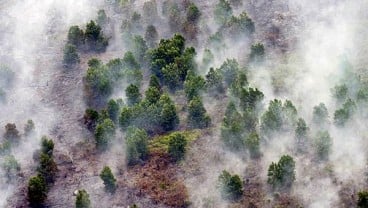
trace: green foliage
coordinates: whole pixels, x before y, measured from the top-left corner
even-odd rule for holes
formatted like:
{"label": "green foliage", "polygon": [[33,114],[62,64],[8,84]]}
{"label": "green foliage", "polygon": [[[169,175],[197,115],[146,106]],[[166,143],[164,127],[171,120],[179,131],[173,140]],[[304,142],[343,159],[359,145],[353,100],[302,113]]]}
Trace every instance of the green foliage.
{"label": "green foliage", "polygon": [[356,105],[354,101],[349,98],[345,103],[344,103],[342,108],[335,111],[334,116],[334,122],[336,126],[341,127],[345,126],[345,125],[351,118],[354,114],[356,110]]}
{"label": "green foliage", "polygon": [[110,72],[107,67],[102,64],[99,60],[94,58],[94,59],[89,60],[88,65],[89,66],[85,79],[85,85],[87,97],[88,98],[90,103],[93,103],[97,101],[103,100],[103,99],[108,97],[112,92],[112,82],[110,74]]}
{"label": "green foliage", "polygon": [[151,75],[149,83],[149,87],[153,87],[160,91],[161,91],[161,87],[158,77],[154,75]]}
{"label": "green foliage", "polygon": [[332,139],[329,134],[328,131],[318,131],[315,137],[314,143],[314,147],[317,155],[320,160],[327,160],[331,150],[332,144]]}
{"label": "green foliage", "polygon": [[327,125],[328,121],[328,111],[324,103],[320,103],[319,105],[314,107],[313,110],[313,116],[312,120],[315,125],[323,128]]}
{"label": "green foliage", "polygon": [[225,0],[219,0],[219,2],[215,5],[214,16],[215,20],[219,25],[223,25],[229,21],[232,15],[232,9],[229,2]]}
{"label": "green foliage", "polygon": [[28,136],[34,133],[35,129],[35,125],[33,121],[34,120],[29,119],[28,121],[27,119],[27,122],[24,128],[24,132],[25,136]]}
{"label": "green foliage", "polygon": [[240,91],[239,100],[240,98],[240,106],[243,111],[249,110],[250,111],[256,111],[257,109],[257,108],[262,101],[264,97],[264,94],[256,88],[247,88],[249,89],[242,88]]}
{"label": "green foliage", "polygon": [[160,121],[162,128],[166,131],[174,130],[179,124],[179,118],[177,114],[175,105],[170,99],[164,100],[166,99],[161,99],[160,102],[161,102],[160,105],[162,106],[162,110],[160,115],[161,121]]}
{"label": "green foliage", "polygon": [[209,127],[210,123],[211,125],[211,120],[209,116],[207,115],[206,110],[203,105],[202,101],[200,97],[195,97],[189,102],[188,109],[188,118],[187,120],[189,129],[190,128],[204,128]]}
{"label": "green foliage", "polygon": [[150,87],[146,90],[145,94],[145,98],[150,104],[154,104],[158,102],[160,98],[161,94],[161,92],[155,87]]}
{"label": "green foliage", "polygon": [[12,143],[19,143],[20,139],[20,135],[18,130],[16,129],[16,125],[11,123],[7,123],[5,127],[5,131],[4,135],[3,135],[6,140]]}
{"label": "green foliage", "polygon": [[112,120],[110,119],[104,119],[102,122],[97,125],[95,132],[95,136],[97,148],[101,150],[105,150],[110,143],[113,138],[114,138],[115,134],[115,126]]}
{"label": "green foliage", "polygon": [[135,127],[129,127],[127,131],[126,140],[127,161],[128,165],[133,165],[137,163],[141,160],[144,160],[148,155],[148,137],[147,133],[143,130]]}
{"label": "green foliage", "polygon": [[41,152],[50,156],[51,157],[52,157],[54,148],[54,144],[53,140],[48,138],[45,136],[44,135],[41,139]]}
{"label": "green foliage", "polygon": [[128,105],[130,105],[131,106],[136,104],[140,102],[141,100],[141,94],[140,94],[138,86],[131,84],[126,88],[125,92],[127,97],[127,101]]}
{"label": "green foliage", "polygon": [[245,146],[248,150],[251,158],[259,158],[261,154],[260,151],[260,139],[257,133],[255,132],[253,132],[246,137],[245,142]]}
{"label": "green foliage", "polygon": [[227,31],[228,35],[232,36],[233,37],[240,37],[243,35],[249,35],[255,32],[255,27],[254,23],[251,18],[250,19],[245,11],[238,16],[239,17],[233,16],[232,15],[228,22],[226,22],[224,26]]}
{"label": "green foliage", "polygon": [[105,190],[111,193],[115,193],[117,187],[116,180],[114,176],[111,171],[111,169],[107,166],[105,166],[101,172],[100,175],[100,177],[103,181],[105,186]]}
{"label": "green foliage", "polygon": [[268,178],[267,182],[275,189],[288,188],[290,188],[295,180],[295,163],[292,157],[288,155],[283,155],[280,159],[278,163],[276,163],[272,162],[268,170]]}
{"label": "green foliage", "polygon": [[43,177],[39,175],[37,176],[31,177],[28,183],[28,195],[27,193],[29,204],[30,202],[31,207],[39,207],[43,204],[47,197],[47,190],[46,183]]}
{"label": "green foliage", "polygon": [[5,141],[1,144],[0,145],[0,155],[5,155],[10,154],[11,150],[11,143],[9,141]]}
{"label": "green foliage", "polygon": [[63,60],[63,64],[64,62],[65,66],[70,67],[78,63],[79,63],[80,59],[79,60],[79,55],[78,55],[76,46],[71,44],[66,44],[64,48],[63,54],[64,52]]}
{"label": "green foliage", "polygon": [[309,129],[304,119],[300,118],[299,118],[297,122],[297,126],[295,130],[296,150],[297,149],[298,152],[305,152],[306,150],[306,146],[308,141],[308,135]]}
{"label": "green foliage", "polygon": [[117,122],[119,114],[120,108],[119,104],[116,101],[112,99],[111,98],[107,104],[107,111],[110,119],[115,123]]}
{"label": "green foliage", "polygon": [[227,200],[236,201],[240,199],[243,194],[243,183],[239,176],[235,174],[236,175],[232,175],[228,172],[224,170],[223,170],[221,174],[218,179],[222,197]]}
{"label": "green foliage", "polygon": [[83,190],[79,190],[77,195],[76,198],[75,207],[78,208],[90,208],[91,206],[91,202],[89,198],[89,195],[86,190],[82,189]]}
{"label": "green foliage", "polygon": [[190,100],[194,98],[195,97],[200,95],[200,91],[204,89],[206,83],[202,76],[195,76],[194,72],[188,72],[187,77],[184,83],[184,89],[187,99]]}
{"label": "green foliage", "polygon": [[186,17],[188,22],[195,23],[200,19],[198,18],[202,15],[201,14],[198,8],[195,4],[191,2],[187,10]]}
{"label": "green foliage", "polygon": [[202,61],[202,65],[203,63],[204,68],[208,67],[210,63],[212,63],[214,60],[214,56],[210,49],[206,48],[204,51]]}
{"label": "green foliage", "polygon": [[84,31],[77,26],[71,26],[69,29],[68,33],[68,37],[67,37],[69,45],[70,44],[78,47],[81,46],[83,43],[84,45]]}
{"label": "green foliage", "polygon": [[332,96],[340,103],[344,102],[348,96],[348,88],[344,83],[343,85],[339,85],[335,86],[332,90],[331,88]]}
{"label": "green foliage", "polygon": [[178,161],[184,158],[184,157],[186,150],[187,141],[183,134],[177,133],[175,133],[171,135],[170,136],[168,147],[168,152],[172,158],[176,161]]}
{"label": "green foliage", "polygon": [[49,184],[54,182],[57,170],[57,166],[52,156],[53,155],[44,154],[46,153],[41,152],[40,157],[40,163],[38,168],[37,169],[40,174],[44,178],[46,183]]}
{"label": "green foliage", "polygon": [[210,69],[206,76],[206,84],[205,86],[210,94],[215,94],[213,95],[219,94],[224,92],[224,87],[222,81],[223,78],[221,73],[219,70],[215,70],[212,68],[210,68]]}
{"label": "green foliage", "polygon": [[360,208],[367,208],[368,206],[368,191],[360,191],[359,193],[358,191],[358,196],[357,207]]}
{"label": "green foliage", "polygon": [[87,44],[90,50],[92,50],[98,52],[103,52],[105,51],[107,46],[108,46],[108,40],[103,34],[101,27],[93,21],[92,20],[87,24],[85,32],[85,41]]}
{"label": "green foliage", "polygon": [[146,42],[143,38],[142,36],[134,36],[133,39],[133,53],[135,58],[141,63],[145,60],[146,54],[146,53],[148,49]]}
{"label": "green foliage", "polygon": [[4,172],[8,182],[12,180],[20,170],[21,169],[20,165],[13,155],[8,155],[4,157],[1,166]]}
{"label": "green foliage", "polygon": [[248,86],[248,79],[246,75],[247,74],[241,71],[238,71],[238,72],[235,79],[231,85],[230,84],[230,89],[233,95],[237,96],[235,97],[240,97],[241,93],[242,90]]}
{"label": "green foliage", "polygon": [[224,119],[223,120],[221,128],[221,138],[227,147],[228,147],[233,150],[240,150],[244,148],[244,135],[243,137],[244,129],[244,125],[242,115],[238,112],[234,103],[233,102],[229,102],[229,103],[226,110]]}
{"label": "green foliage", "polygon": [[263,60],[265,53],[265,49],[263,44],[261,43],[257,43],[251,46],[251,48],[250,56],[249,56],[251,61],[253,61],[258,62]]}
{"label": "green foliage", "polygon": [[280,100],[275,99],[271,101],[270,102],[270,103],[267,111],[262,115],[261,120],[261,130],[266,136],[270,136],[271,134],[275,132],[279,132],[283,130],[289,131],[295,127],[297,120],[297,111],[295,107],[290,100],[286,100],[283,105]]}
{"label": "green foliage", "polygon": [[232,83],[236,80],[239,70],[239,66],[238,62],[234,59],[227,59],[220,67],[219,69],[222,74],[224,80],[227,86],[231,86]]}

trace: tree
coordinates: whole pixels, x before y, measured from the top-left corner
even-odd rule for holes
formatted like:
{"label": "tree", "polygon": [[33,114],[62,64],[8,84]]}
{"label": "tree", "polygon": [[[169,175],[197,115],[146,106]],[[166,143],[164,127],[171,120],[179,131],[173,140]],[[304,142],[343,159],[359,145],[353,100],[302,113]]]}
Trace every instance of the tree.
{"label": "tree", "polygon": [[80,45],[84,44],[84,31],[77,26],[72,26],[69,28],[68,35],[68,43],[77,47],[82,46]]}
{"label": "tree", "polygon": [[101,9],[102,10],[99,10],[97,14],[98,14],[97,19],[97,23],[98,25],[102,25],[102,26],[106,24],[108,19],[106,14],[105,10]]}
{"label": "tree", "polygon": [[87,24],[85,34],[85,40],[89,47],[89,49],[98,52],[103,52],[105,51],[107,46],[108,46],[108,39],[105,37],[104,36],[101,27],[92,20]]}
{"label": "tree", "polygon": [[201,14],[198,8],[194,3],[190,3],[189,7],[188,7],[186,15],[187,17],[187,21],[191,23],[196,23],[201,15]]}
{"label": "tree", "polygon": [[314,107],[313,110],[313,116],[312,120],[314,124],[318,127],[320,127],[325,128],[328,123],[328,111],[324,103],[320,103],[319,105]]}
{"label": "tree", "polygon": [[161,127],[166,131],[170,131],[175,129],[179,124],[179,118],[177,114],[175,104],[169,99],[170,100],[159,99],[161,100],[160,105],[162,106],[162,110],[160,115],[160,119]]}
{"label": "tree", "polygon": [[91,206],[91,202],[89,198],[89,195],[86,190],[82,189],[83,190],[79,190],[77,196],[76,195],[76,200],[75,204],[76,208],[90,208]]}
{"label": "tree", "polygon": [[13,124],[11,123],[7,123],[5,127],[5,131],[4,138],[10,142],[14,143],[18,143],[20,141],[20,137],[19,132],[16,128],[16,126],[13,122]]}
{"label": "tree", "polygon": [[236,201],[240,199],[243,194],[243,183],[239,176],[235,174],[236,175],[231,175],[230,173],[225,170],[224,169],[218,179],[222,197],[227,200]]}
{"label": "tree", "polygon": [[296,126],[295,132],[296,148],[298,152],[305,152],[306,150],[307,141],[308,137],[308,133],[309,129],[304,119],[300,118],[299,117],[297,124],[297,128]]}
{"label": "tree", "polygon": [[4,157],[1,166],[4,172],[8,182],[12,180],[20,170],[21,169],[20,165],[13,155],[8,155]]}
{"label": "tree", "polygon": [[170,135],[168,147],[168,152],[172,158],[176,161],[183,159],[186,151],[187,140],[186,140],[185,136],[179,133],[174,133]]}
{"label": "tree", "polygon": [[328,131],[321,131],[317,132],[314,142],[314,147],[317,155],[320,160],[327,160],[329,156],[330,150],[331,152],[332,143],[332,139],[329,134]]}
{"label": "tree", "polygon": [[156,29],[155,26],[151,25],[148,25],[146,29],[145,36],[145,40],[146,40],[149,47],[151,48],[155,46],[157,42],[158,38],[158,34]]}
{"label": "tree", "polygon": [[288,155],[283,155],[280,159],[278,163],[276,163],[272,162],[268,170],[268,178],[267,182],[275,189],[290,188],[295,180],[295,163],[292,157]]}
{"label": "tree", "polygon": [[145,99],[151,104],[155,104],[159,101],[161,94],[159,90],[155,87],[149,87],[145,93]]}
{"label": "tree", "polygon": [[356,110],[356,105],[354,101],[349,98],[350,99],[347,99],[342,108],[335,111],[334,116],[334,122],[336,126],[341,127],[345,126],[345,125],[351,118],[354,114]]}
{"label": "tree", "polygon": [[89,108],[87,109],[86,109],[85,113],[83,119],[84,117],[84,123],[90,131],[94,131],[97,125],[98,119],[99,119],[99,115],[97,111],[93,109]]}
{"label": "tree", "polygon": [[126,88],[125,92],[127,97],[127,101],[128,105],[130,105],[131,106],[136,104],[140,102],[141,98],[141,94],[140,94],[138,86],[134,85],[135,84],[131,84]]}
{"label": "tree", "polygon": [[204,89],[205,85],[206,84],[204,79],[200,76],[197,76],[193,73],[195,72],[189,72],[184,83],[184,89],[186,96],[189,101],[200,94],[200,91]]}
{"label": "tree", "polygon": [[259,158],[261,154],[260,151],[260,139],[257,133],[255,132],[253,132],[246,137],[245,142],[245,146],[248,150],[250,154],[250,157],[254,159],[255,158]]}
{"label": "tree", "polygon": [[34,133],[35,128],[35,124],[34,124],[33,120],[29,119],[28,121],[27,119],[27,122],[24,128],[24,132],[25,136],[29,136]]}
{"label": "tree", "polygon": [[246,73],[241,71],[238,71],[236,76],[235,80],[231,83],[230,88],[232,94],[237,97],[240,97],[241,93],[241,92],[244,88],[248,87],[248,79]]}
{"label": "tree", "polygon": [[95,133],[96,144],[98,149],[105,150],[110,143],[113,138],[114,138],[115,134],[115,126],[112,120],[110,119],[105,119],[100,123],[98,124],[96,128]]}
{"label": "tree", "polygon": [[187,118],[188,126],[191,128],[205,128],[209,126],[211,122],[211,120],[209,116],[207,115],[206,110],[203,105],[202,101],[200,97],[195,97],[189,102],[188,109],[188,120]]}
{"label": "tree", "polygon": [[117,187],[116,180],[114,176],[111,171],[111,169],[107,166],[105,166],[101,172],[100,175],[100,177],[103,181],[105,186],[105,190],[111,193],[115,193]]}
{"label": "tree", "polygon": [[64,48],[63,54],[64,53],[63,59],[63,63],[64,63],[66,67],[71,67],[76,64],[79,63],[79,55],[78,55],[76,46],[71,44],[66,44]]}
{"label": "tree", "polygon": [[341,103],[345,101],[348,96],[348,89],[346,85],[344,84],[342,85],[336,85],[332,90],[331,88],[332,94],[332,95],[337,101],[337,102]]}
{"label": "tree", "polygon": [[41,152],[50,156],[51,157],[52,157],[54,148],[54,144],[53,140],[49,139],[45,136],[44,135],[41,139]]}
{"label": "tree", "polygon": [[240,101],[240,106],[243,111],[249,110],[252,111],[256,111],[258,106],[262,101],[264,97],[264,94],[256,88],[250,88],[246,89],[242,88],[240,91],[239,97]]}
{"label": "tree", "polygon": [[282,122],[283,119],[282,114],[282,102],[279,100],[275,99],[271,101],[270,101],[268,109],[262,116],[261,119],[261,131],[268,135],[272,134],[272,133],[281,129],[283,123]]}
{"label": "tree", "polygon": [[234,102],[230,101],[226,109],[221,128],[221,138],[226,146],[230,148],[232,150],[237,150],[235,151],[242,150],[244,147],[244,135],[243,137],[244,129],[243,120],[244,120],[242,116],[237,110]]}
{"label": "tree", "polygon": [[44,153],[41,153],[40,156],[40,163],[38,169],[38,171],[42,176],[47,184],[53,183],[54,182],[57,170],[57,166],[52,156],[49,155]]}
{"label": "tree", "polygon": [[138,63],[143,63],[145,59],[146,55],[146,53],[148,49],[146,42],[143,38],[142,36],[134,36],[133,39],[133,51],[134,57],[140,62]]}
{"label": "tree", "polygon": [[202,63],[205,69],[206,68],[207,68],[211,62],[212,63],[214,60],[214,56],[210,49],[206,48],[203,53]]}
{"label": "tree", "polygon": [[147,133],[143,130],[135,127],[129,127],[127,131],[126,137],[126,141],[127,161],[128,165],[133,165],[137,163],[141,160],[147,159],[146,158],[148,154],[148,137]]}
{"label": "tree", "polygon": [[220,67],[219,69],[221,72],[225,82],[227,86],[231,86],[232,83],[236,80],[239,70],[239,66],[238,62],[234,59],[227,59]]}
{"label": "tree", "polygon": [[368,191],[362,191],[358,192],[358,199],[357,204],[358,208],[367,208],[368,206]]}
{"label": "tree", "polygon": [[120,108],[119,104],[116,101],[112,99],[111,98],[107,104],[107,111],[110,119],[115,123],[117,122],[119,114]]}
{"label": "tree", "polygon": [[230,19],[232,15],[232,9],[229,2],[225,0],[219,0],[219,2],[215,5],[214,16],[215,20],[219,25],[223,25],[230,20]]}
{"label": "tree", "polygon": [[43,177],[39,175],[33,177],[31,177],[28,183],[28,200],[32,208],[33,207],[41,207],[47,197],[47,189],[45,181]]}
{"label": "tree", "polygon": [[210,94],[219,94],[224,92],[224,87],[222,81],[223,78],[219,70],[215,70],[212,68],[210,68],[210,69],[206,76],[206,85],[205,85],[207,89]]}
{"label": "tree", "polygon": [[256,43],[251,46],[251,51],[249,56],[251,61],[253,61],[258,62],[263,60],[265,53],[264,45],[261,43]]}
{"label": "tree", "polygon": [[153,87],[159,90],[160,91],[161,91],[161,87],[158,77],[154,75],[151,75],[149,83],[149,87]]}
{"label": "tree", "polygon": [[242,12],[238,17],[234,16],[231,16],[228,21],[224,24],[224,28],[227,33],[228,36],[235,38],[239,38],[244,36],[245,35],[250,35],[255,32],[255,27],[254,23],[251,18],[250,19],[246,12]]}

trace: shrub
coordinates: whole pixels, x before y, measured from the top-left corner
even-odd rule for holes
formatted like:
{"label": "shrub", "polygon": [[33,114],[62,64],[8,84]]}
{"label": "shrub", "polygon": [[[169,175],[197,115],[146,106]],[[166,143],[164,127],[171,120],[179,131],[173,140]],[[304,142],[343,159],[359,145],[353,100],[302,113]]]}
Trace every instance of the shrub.
{"label": "shrub", "polygon": [[115,193],[117,187],[116,180],[114,176],[111,171],[111,169],[107,166],[105,166],[101,172],[100,175],[100,177],[103,181],[105,186],[105,190],[111,193]]}
{"label": "shrub", "polygon": [[186,151],[187,140],[186,139],[183,134],[177,133],[175,133],[170,135],[168,147],[168,152],[172,158],[176,161],[183,159]]}
{"label": "shrub", "polygon": [[91,202],[89,198],[89,194],[85,191],[87,190],[81,189],[83,190],[79,190],[77,195],[76,198],[76,202],[75,204],[76,208],[90,208],[91,206]]}
{"label": "shrub", "polygon": [[28,183],[28,200],[32,208],[33,207],[39,207],[43,204],[47,197],[47,188],[46,183],[43,177],[39,175],[37,176],[31,177]]}
{"label": "shrub", "polygon": [[268,170],[268,178],[267,182],[275,189],[288,188],[290,188],[295,180],[295,163],[292,157],[288,155],[283,155],[280,159],[278,163],[276,163],[272,162]]}
{"label": "shrub", "polygon": [[235,201],[240,199],[243,194],[243,188],[242,181],[238,175],[232,175],[228,172],[224,170],[221,174],[218,179],[222,197],[227,200]]}

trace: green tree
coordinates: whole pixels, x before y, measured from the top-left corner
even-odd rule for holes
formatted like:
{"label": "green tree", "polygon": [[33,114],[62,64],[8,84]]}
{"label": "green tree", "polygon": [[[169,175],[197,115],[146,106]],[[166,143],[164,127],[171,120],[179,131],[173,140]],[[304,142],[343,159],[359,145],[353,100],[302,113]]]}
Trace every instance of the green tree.
{"label": "green tree", "polygon": [[308,135],[309,129],[304,119],[300,118],[299,118],[297,122],[297,126],[295,130],[296,150],[297,149],[298,152],[305,152],[307,147],[306,146],[308,141]]}
{"label": "green tree", "polygon": [[291,156],[287,155],[283,155],[280,159],[278,163],[276,163],[272,162],[268,170],[268,183],[275,189],[290,188],[295,180],[295,162]]}
{"label": "green tree", "polygon": [[229,2],[225,0],[219,0],[219,2],[215,5],[214,16],[215,20],[219,25],[223,25],[230,20],[230,19],[232,15],[232,9]]}
{"label": "green tree", "polygon": [[148,49],[146,42],[143,38],[142,36],[134,36],[133,39],[133,52],[134,56],[139,63],[143,63],[145,61],[146,53]]}
{"label": "green tree", "polygon": [[222,197],[227,200],[236,201],[240,199],[243,194],[243,183],[239,176],[235,174],[236,175],[231,175],[230,173],[225,170],[224,169],[218,179]]}
{"label": "green tree", "polygon": [[187,141],[184,135],[183,135],[179,133],[175,133],[170,135],[168,147],[168,152],[172,158],[176,161],[183,159],[186,151]]}
{"label": "green tree", "polygon": [[140,102],[141,100],[141,94],[140,94],[138,86],[131,84],[126,88],[125,92],[127,97],[127,101],[128,105],[130,105],[131,106],[136,104]]}
{"label": "green tree", "polygon": [[76,46],[71,44],[66,44],[63,51],[64,55],[63,58],[63,62],[66,67],[70,67],[78,63],[79,63],[79,55],[78,55]]}
{"label": "green tree", "polygon": [[19,143],[20,139],[20,135],[18,129],[17,131],[16,125],[11,123],[7,123],[5,127],[5,129],[4,138],[8,141],[14,143]]}
{"label": "green tree", "polygon": [[115,126],[112,120],[110,119],[105,119],[100,123],[98,124],[96,128],[95,133],[96,144],[98,149],[105,150],[110,143],[113,138],[114,138],[115,134]]}
{"label": "green tree", "polygon": [[108,19],[106,14],[105,10],[102,9],[98,11],[97,16],[97,23],[98,25],[102,25],[102,26],[106,24]]}
{"label": "green tree", "polygon": [[[179,118],[177,114],[175,105],[168,96],[168,95],[163,95],[160,99],[160,104],[162,107],[160,118],[161,127],[166,131],[170,131],[175,129],[179,124]],[[166,100],[166,96],[169,98],[167,99]]]}
{"label": "green tree", "polygon": [[336,126],[341,127],[345,126],[345,125],[351,118],[354,114],[356,110],[356,105],[354,101],[349,98],[350,99],[347,99],[342,108],[335,111],[334,116],[334,122]]}
{"label": "green tree", "polygon": [[88,61],[88,63],[89,69],[88,67],[87,73],[85,79],[85,86],[87,98],[89,102],[89,104],[97,104],[105,100],[112,92],[113,87],[112,86],[113,83],[110,74],[110,72],[107,67],[102,64],[100,60],[94,58]]}
{"label": "green tree", "polygon": [[260,151],[260,139],[257,133],[255,132],[253,132],[246,137],[245,142],[245,146],[248,150],[251,158],[259,158],[261,154]]}
{"label": "green tree", "polygon": [[35,130],[35,125],[33,121],[34,120],[29,119],[28,121],[27,119],[27,122],[24,128],[24,132],[25,136],[29,136],[33,134]]}
{"label": "green tree", "polygon": [[188,109],[188,119],[187,117],[188,126],[191,128],[205,128],[210,126],[211,120],[209,116],[207,115],[206,110],[203,105],[202,101],[200,97],[195,97],[189,102]]}
{"label": "green tree", "polygon": [[262,101],[264,97],[264,94],[256,88],[247,88],[249,89],[242,88],[240,91],[239,100],[240,98],[240,106],[243,111],[249,110],[252,111],[256,111],[258,106]]}
{"label": "green tree", "polygon": [[189,72],[187,75],[187,77],[184,83],[184,89],[187,99],[190,100],[200,95],[200,93],[204,88],[206,83],[202,76],[195,76],[194,72]]}
{"label": "green tree", "polygon": [[157,43],[158,39],[158,34],[156,29],[155,26],[151,25],[148,25],[145,32],[145,40],[146,40],[148,45],[150,48],[154,47]]}
{"label": "green tree", "polygon": [[227,59],[220,67],[219,69],[221,72],[224,80],[227,86],[231,86],[232,83],[236,80],[239,70],[239,66],[238,62],[234,59]]}
{"label": "green tree", "polygon": [[198,8],[194,3],[190,3],[190,4],[187,10],[186,17],[188,22],[195,23],[199,20],[199,18],[201,15],[201,13]]}
{"label": "green tree", "polygon": [[28,183],[28,194],[27,192],[29,202],[31,207],[41,207],[47,197],[47,188],[46,183],[43,177],[39,175],[36,176],[32,177],[31,177]]}
{"label": "green tree", "polygon": [[347,99],[348,95],[348,87],[344,84],[340,85],[336,85],[332,90],[331,88],[332,95],[337,101],[337,102],[341,103],[345,101]]}
{"label": "green tree", "polygon": [[210,68],[210,69],[206,76],[206,85],[205,85],[207,89],[210,94],[219,94],[224,92],[224,87],[222,81],[223,78],[219,70],[215,70],[212,68]]}
{"label": "green tree", "polygon": [[4,157],[1,166],[4,172],[8,182],[12,180],[20,170],[21,169],[20,165],[13,155],[8,155]]}
{"label": "green tree", "polygon": [[320,160],[327,160],[329,156],[331,150],[332,144],[332,139],[328,131],[318,131],[315,137],[314,143],[314,147],[317,155]]}
{"label": "green tree", "polygon": [[111,169],[107,166],[105,166],[101,172],[100,175],[100,177],[103,181],[105,186],[105,190],[111,193],[115,193],[117,187],[116,180],[113,174],[112,173]]}
{"label": "green tree", "polygon": [[279,100],[275,99],[271,101],[270,101],[268,109],[262,116],[261,119],[261,131],[267,135],[269,135],[276,131],[280,130],[282,126],[283,123],[282,122],[283,119],[282,114],[282,102]]}
{"label": "green tree", "polygon": [[89,198],[89,195],[86,190],[82,189],[83,190],[79,190],[77,195],[76,198],[75,207],[78,208],[90,208],[91,206],[91,202]]}
{"label": "green tree", "polygon": [[261,43],[256,43],[251,46],[251,51],[249,56],[251,61],[253,61],[258,62],[263,60],[265,53],[265,49],[263,44]]}
{"label": "green tree", "polygon": [[159,101],[161,94],[159,90],[155,87],[150,87],[146,90],[145,95],[145,99],[151,104],[155,104]]}
{"label": "green tree", "polygon": [[68,43],[72,44],[73,45],[78,47],[84,44],[84,31],[77,26],[72,26],[69,28],[68,35]]}
{"label": "green tree", "polygon": [[41,153],[40,156],[40,163],[38,169],[37,169],[38,171],[42,176],[47,184],[53,183],[54,182],[57,170],[57,166],[52,156],[49,155],[44,153]]}
{"label": "green tree", "polygon": [[54,144],[53,140],[48,138],[49,137],[43,136],[41,139],[41,152],[50,156],[51,157],[53,156]]}
{"label": "green tree", "polygon": [[92,20],[87,24],[85,32],[85,40],[89,47],[89,49],[98,52],[103,52],[105,51],[107,46],[108,46],[108,39],[105,37],[104,36],[101,27]]}
{"label": "green tree", "polygon": [[238,17],[232,15],[228,22],[224,23],[226,24],[224,25],[227,32],[230,37],[238,38],[243,36],[244,35],[249,35],[255,32],[255,27],[254,23],[251,18],[250,19],[246,12],[242,12]]}
{"label": "green tree", "polygon": [[160,91],[161,91],[161,87],[158,77],[154,75],[151,75],[149,83],[149,87],[153,87],[159,90]]}
{"label": "green tree", "polygon": [[145,160],[148,155],[148,137],[147,133],[143,130],[135,127],[129,127],[127,131],[126,137],[126,141],[127,161],[128,165],[132,165],[136,164],[141,160]]}
{"label": "green tree", "polygon": [[93,109],[89,108],[87,109],[86,109],[85,113],[83,119],[84,117],[84,123],[90,131],[94,131],[97,125],[98,119],[99,119],[99,115],[97,111]]}
{"label": "green tree", "polygon": [[111,98],[107,104],[107,111],[110,119],[115,123],[117,122],[119,114],[120,108],[119,104],[116,101],[112,99]]}
{"label": "green tree", "polygon": [[314,107],[313,110],[313,116],[312,120],[314,124],[318,127],[320,127],[325,128],[328,123],[328,111],[324,103],[320,103],[319,105]]}
{"label": "green tree", "polygon": [[234,102],[230,101],[226,109],[225,116],[224,116],[221,128],[221,138],[226,146],[233,150],[237,150],[236,151],[240,150],[244,148],[244,135],[243,137],[244,129],[243,120],[244,120],[242,116],[237,110]]}
{"label": "green tree", "polygon": [[357,204],[358,208],[367,208],[368,206],[368,191],[362,191],[358,192],[358,199]]}
{"label": "green tree", "polygon": [[210,62],[211,64],[214,60],[214,56],[210,49],[206,48],[203,53],[202,63],[205,69],[206,68],[210,65]]}

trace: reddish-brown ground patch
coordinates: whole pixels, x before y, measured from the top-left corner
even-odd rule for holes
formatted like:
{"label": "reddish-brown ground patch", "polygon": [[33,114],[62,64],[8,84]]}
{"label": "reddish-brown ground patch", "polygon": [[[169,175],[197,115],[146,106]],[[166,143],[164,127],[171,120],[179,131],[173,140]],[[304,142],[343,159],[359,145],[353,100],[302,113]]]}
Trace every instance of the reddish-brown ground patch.
{"label": "reddish-brown ground patch", "polygon": [[138,165],[131,169],[133,176],[135,179],[135,185],[140,189],[140,193],[149,195],[153,201],[157,203],[161,203],[168,206],[175,207],[187,207],[188,203],[188,195],[187,190],[185,186],[182,181],[178,179],[177,174],[176,166],[168,155],[164,153],[152,153],[149,158],[151,158],[143,165]]}

